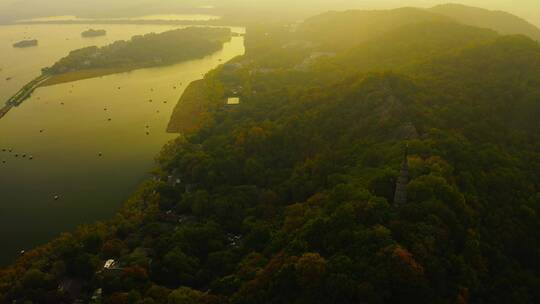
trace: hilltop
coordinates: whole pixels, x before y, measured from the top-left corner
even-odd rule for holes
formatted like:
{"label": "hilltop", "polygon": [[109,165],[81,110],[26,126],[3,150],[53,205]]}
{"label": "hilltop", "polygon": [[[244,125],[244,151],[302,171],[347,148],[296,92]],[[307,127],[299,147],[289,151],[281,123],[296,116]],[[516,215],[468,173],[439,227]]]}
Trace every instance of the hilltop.
{"label": "hilltop", "polygon": [[494,30],[502,34],[520,34],[528,36],[536,40],[540,40],[540,29],[520,18],[505,12],[488,10],[456,4],[438,5],[430,9],[411,8],[402,8],[390,10],[351,10],[338,12],[334,11],[325,13],[309,18],[299,26],[298,32],[305,38],[311,41],[322,45],[328,49],[343,49],[377,37],[383,34],[409,24],[432,22],[456,22],[466,25]]}
{"label": "hilltop", "polygon": [[457,4],[445,4],[431,8],[430,11],[449,17],[461,23],[479,27],[492,29],[502,34],[520,34],[528,36],[536,40],[540,40],[540,29],[534,25],[519,17],[506,12],[489,10]]}
{"label": "hilltop", "polygon": [[438,21],[451,21],[451,19],[444,16],[432,13],[422,9],[414,8],[400,8],[391,10],[374,10],[370,11],[360,10],[353,10],[337,12],[329,12],[309,18],[299,26],[298,32],[303,36],[311,41],[322,44],[328,48],[336,49],[349,47],[378,36],[407,24]]}

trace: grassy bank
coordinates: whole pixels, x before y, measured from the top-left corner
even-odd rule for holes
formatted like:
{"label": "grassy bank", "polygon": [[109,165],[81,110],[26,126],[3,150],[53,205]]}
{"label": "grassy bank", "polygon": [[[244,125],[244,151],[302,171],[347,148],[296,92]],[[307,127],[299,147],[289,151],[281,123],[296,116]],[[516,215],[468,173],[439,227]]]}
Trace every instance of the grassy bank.
{"label": "grassy bank", "polygon": [[135,69],[133,68],[129,68],[114,68],[92,69],[82,70],[70,72],[62,74],[55,75],[51,77],[40,86],[49,86],[64,83],[92,78],[104,76],[118,73],[127,72]]}
{"label": "grassy bank", "polygon": [[208,106],[211,100],[207,93],[208,88],[205,80],[198,80],[191,83],[186,89],[174,109],[167,128],[167,132],[172,133],[183,133],[183,134],[196,132],[202,125],[210,119],[210,117],[207,112]]}

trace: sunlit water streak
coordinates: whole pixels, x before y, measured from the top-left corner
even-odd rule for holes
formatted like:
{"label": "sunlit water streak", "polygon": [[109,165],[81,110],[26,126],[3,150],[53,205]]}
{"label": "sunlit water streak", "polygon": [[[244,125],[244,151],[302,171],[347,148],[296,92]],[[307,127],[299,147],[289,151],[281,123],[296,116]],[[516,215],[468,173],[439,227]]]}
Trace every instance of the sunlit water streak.
{"label": "sunlit water streak", "polygon": [[[154,158],[164,144],[175,136],[165,132],[168,119],[179,97],[187,85],[221,63],[244,52],[243,37],[235,37],[223,50],[204,58],[166,67],[146,69],[47,87],[39,88],[32,97],[0,119],[0,240],[3,249],[0,253],[0,263],[5,263],[14,257],[19,250],[30,248],[80,224],[110,218],[154,166]],[[0,62],[0,98],[5,99],[38,74],[41,67],[51,64],[70,50],[86,45],[105,44],[118,39],[125,39],[135,34],[168,30],[171,26],[106,26],[109,36],[91,41],[80,38],[80,32],[88,27],[75,25],[38,25],[30,26],[0,27],[0,51],[3,55]],[[11,49],[11,43],[25,35],[40,38],[40,46],[32,49]],[[14,78],[9,81],[3,80],[7,74]],[[1,149],[12,149],[11,154]]]}

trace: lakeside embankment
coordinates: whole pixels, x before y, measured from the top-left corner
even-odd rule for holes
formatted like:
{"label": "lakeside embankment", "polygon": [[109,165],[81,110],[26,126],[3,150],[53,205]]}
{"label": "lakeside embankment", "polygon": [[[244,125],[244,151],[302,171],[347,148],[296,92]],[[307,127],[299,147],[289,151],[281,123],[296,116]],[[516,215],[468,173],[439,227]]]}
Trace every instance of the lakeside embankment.
{"label": "lakeside embankment", "polygon": [[7,114],[11,108],[18,106],[24,101],[29,98],[34,91],[45,83],[51,76],[43,74],[36,78],[31,81],[20,89],[17,93],[7,100],[4,107],[0,111],[0,119]]}
{"label": "lakeside embankment", "polygon": [[41,86],[49,86],[54,85],[76,81],[93,78],[105,76],[115,74],[132,71],[139,68],[130,68],[127,67],[123,68],[113,68],[91,69],[74,71],[56,75],[53,75],[45,81],[43,82]]}
{"label": "lakeside embankment", "polygon": [[14,106],[7,104],[2,108],[0,110],[0,119],[9,112],[9,110]]}

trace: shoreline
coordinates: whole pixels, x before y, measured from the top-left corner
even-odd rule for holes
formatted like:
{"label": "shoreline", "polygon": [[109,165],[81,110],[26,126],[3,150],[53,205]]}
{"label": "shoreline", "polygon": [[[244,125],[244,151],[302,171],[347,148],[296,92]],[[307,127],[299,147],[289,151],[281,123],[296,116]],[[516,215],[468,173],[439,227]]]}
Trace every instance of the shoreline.
{"label": "shoreline", "polygon": [[102,69],[91,69],[75,71],[65,73],[61,74],[53,75],[41,84],[42,87],[50,86],[60,84],[100,77],[110,75],[128,72],[136,70],[141,68],[104,68]]}

